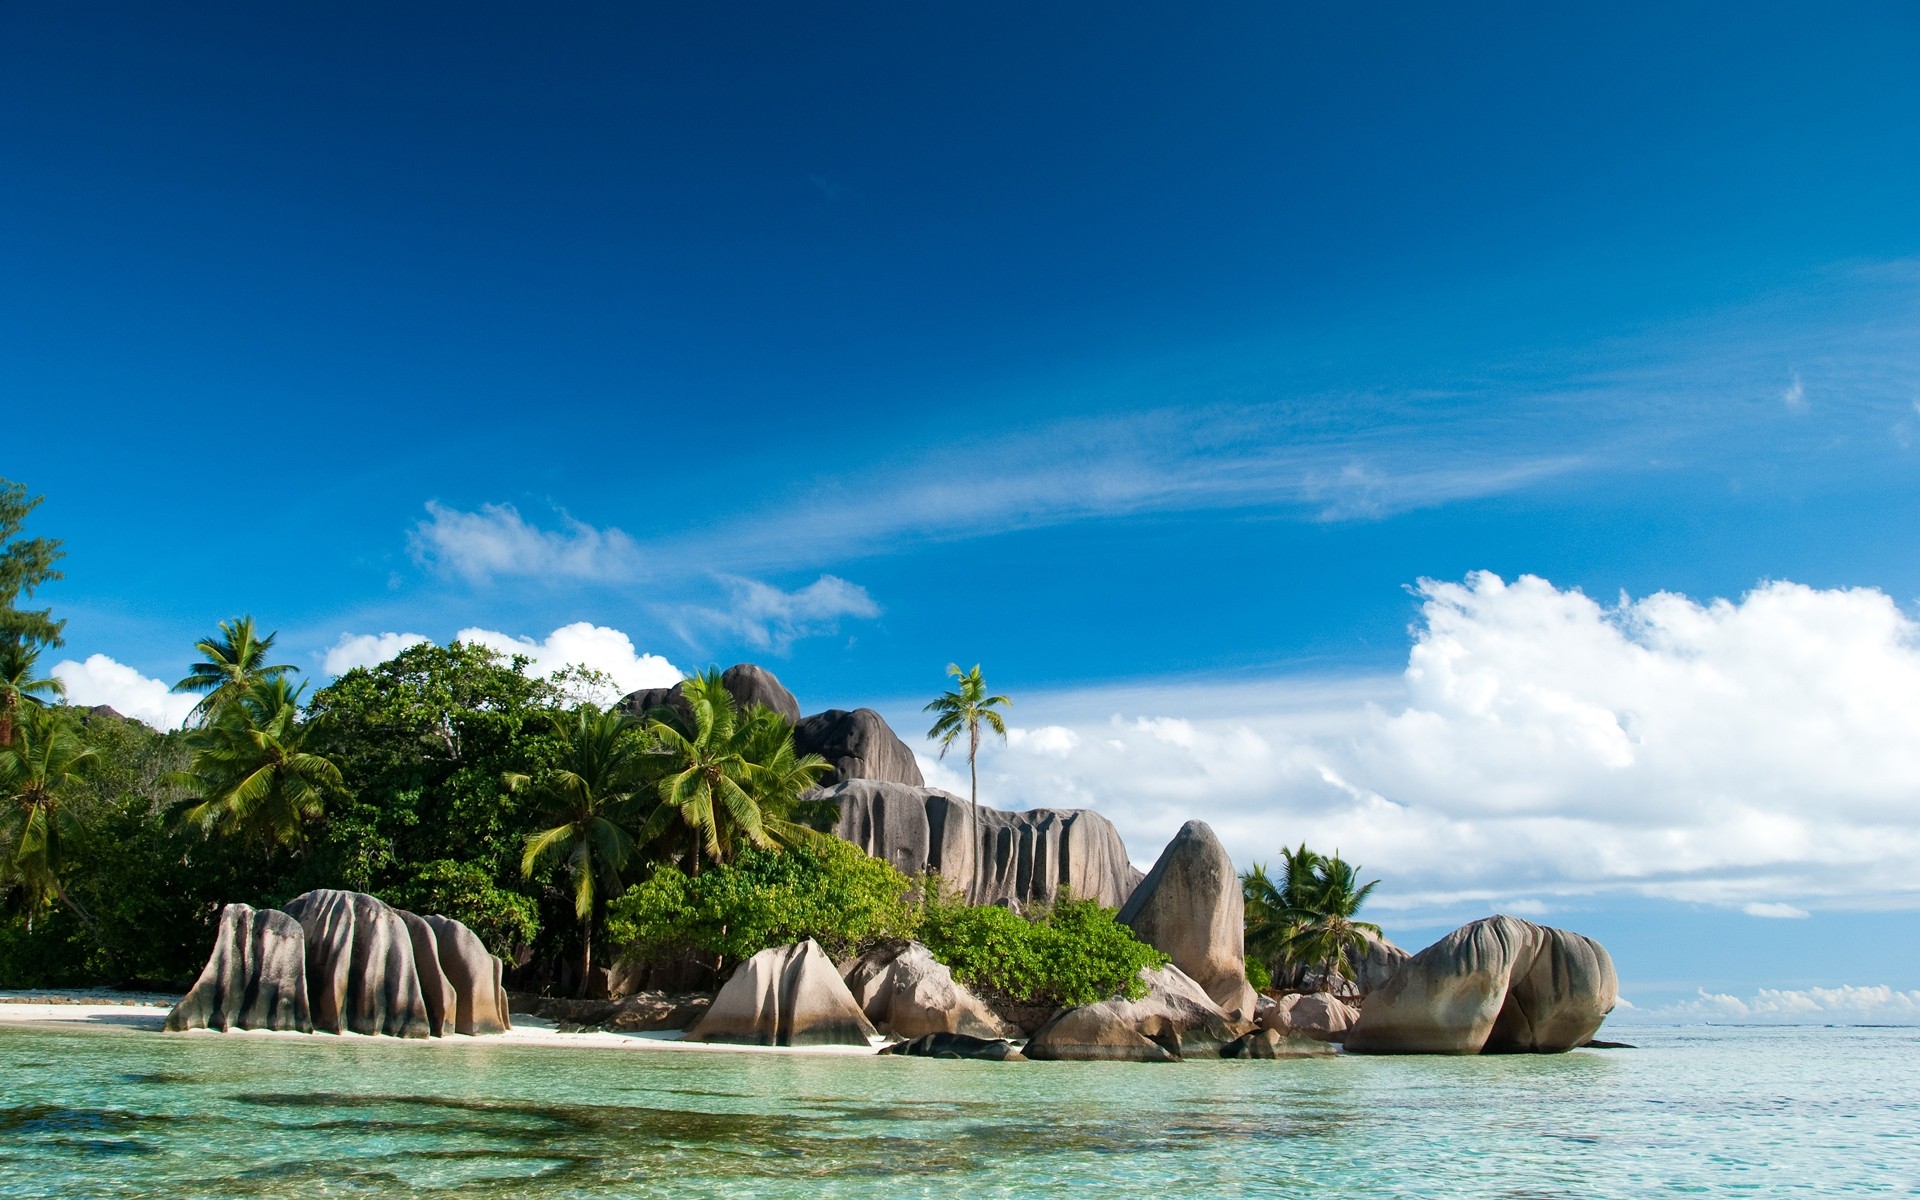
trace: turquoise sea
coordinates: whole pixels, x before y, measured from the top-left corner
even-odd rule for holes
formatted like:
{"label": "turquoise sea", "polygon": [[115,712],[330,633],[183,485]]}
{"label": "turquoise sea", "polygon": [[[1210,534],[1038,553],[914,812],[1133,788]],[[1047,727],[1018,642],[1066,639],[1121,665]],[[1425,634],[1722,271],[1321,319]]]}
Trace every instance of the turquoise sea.
{"label": "turquoise sea", "polygon": [[1920,1190],[1920,1029],[1642,1027],[1611,1032],[1639,1048],[1523,1058],[1368,1058],[1161,1065],[1014,1063],[642,1052],[519,1045],[388,1043],[166,1035],[113,1027],[0,1027],[0,1196],[705,1196],[1115,1196],[1560,1197],[1908,1195]]}

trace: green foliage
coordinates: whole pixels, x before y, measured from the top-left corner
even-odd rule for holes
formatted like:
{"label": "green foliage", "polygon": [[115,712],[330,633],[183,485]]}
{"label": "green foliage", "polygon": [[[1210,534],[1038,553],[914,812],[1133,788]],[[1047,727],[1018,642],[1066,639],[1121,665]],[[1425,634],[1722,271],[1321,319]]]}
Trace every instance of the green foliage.
{"label": "green foliage", "polygon": [[311,730],[300,721],[297,690],[282,676],[258,677],[211,711],[208,723],[188,736],[192,757],[190,768],[176,779],[191,795],[181,808],[182,819],[206,832],[235,836],[264,848],[298,845],[306,840],[309,825],[322,814],[327,798],[344,787],[341,772],[330,760],[304,749]]}
{"label": "green foliage", "polygon": [[1272,979],[1269,971],[1259,958],[1246,958],[1245,975],[1250,985],[1258,992],[1265,992],[1272,988]]}
{"label": "green foliage", "polygon": [[53,620],[50,609],[24,610],[16,605],[21,597],[31,598],[40,586],[63,577],[52,565],[64,556],[60,540],[18,537],[28,515],[45,497],[29,497],[25,486],[0,477],[0,641],[37,645],[61,646],[64,620]]}
{"label": "green foliage", "polygon": [[252,616],[243,616],[220,623],[218,636],[203,638],[194,645],[204,660],[191,666],[188,675],[172,686],[175,692],[203,693],[203,698],[193,709],[193,716],[203,723],[211,721],[226,705],[246,694],[258,683],[279,679],[298,670],[291,665],[267,663],[277,632],[259,636]]}
{"label": "green foliage", "polygon": [[665,963],[691,954],[732,965],[766,948],[812,938],[833,958],[860,952],[881,940],[913,936],[917,915],[906,899],[912,882],[889,864],[871,857],[843,839],[823,837],[804,841],[788,850],[745,849],[733,863],[710,867],[693,877],[673,866],[661,866],[647,881],[629,890],[610,906],[607,931],[629,961]]}
{"label": "green foliage", "polygon": [[485,869],[475,864],[442,859],[422,864],[413,870],[412,879],[388,889],[382,898],[407,911],[440,914],[460,921],[481,938],[491,952],[511,962],[517,950],[532,943],[540,928],[538,909],[531,897],[499,887]]}
{"label": "green foliage", "polygon": [[1369,935],[1380,936],[1380,927],[1354,918],[1379,881],[1359,885],[1357,869],[1336,854],[1327,857],[1302,844],[1295,851],[1284,848],[1281,878],[1275,882],[1260,863],[1242,875],[1247,958],[1273,964],[1274,969],[1295,977],[1305,970],[1319,972],[1321,989],[1332,990],[1340,980],[1353,977],[1353,955],[1365,952]]}
{"label": "green foliage", "polygon": [[949,664],[946,672],[960,684],[955,691],[943,693],[924,707],[924,711],[939,714],[926,736],[939,744],[942,759],[963,731],[969,738],[968,756],[973,800],[977,803],[977,755],[980,739],[980,727],[983,723],[1005,740],[1006,730],[1003,715],[997,710],[1011,705],[1010,699],[1004,695],[988,696],[980,666],[977,662],[971,671],[964,672],[955,664]]}
{"label": "green foliage", "polygon": [[69,897],[61,878],[67,867],[69,849],[82,827],[72,804],[81,777],[95,765],[96,757],[59,714],[38,708],[28,710],[13,730],[12,744],[0,748],[0,873],[0,883],[21,891],[29,924],[57,898],[88,925],[92,918]]}
{"label": "green foliage", "polygon": [[1169,958],[1142,942],[1107,909],[1090,900],[1076,900],[1066,895],[1050,907],[1023,916],[1000,906],[968,906],[939,894],[936,886],[922,906],[920,937],[937,959],[953,970],[955,977],[970,988],[1018,1003],[1065,1006],[1094,1003],[1116,995],[1137,998],[1145,993],[1139,971],[1165,965]]}

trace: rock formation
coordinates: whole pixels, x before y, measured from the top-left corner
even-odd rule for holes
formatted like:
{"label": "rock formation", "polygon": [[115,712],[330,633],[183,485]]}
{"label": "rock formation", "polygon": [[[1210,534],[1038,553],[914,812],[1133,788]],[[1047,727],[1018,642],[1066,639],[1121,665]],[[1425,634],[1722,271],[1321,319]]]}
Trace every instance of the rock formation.
{"label": "rock formation", "polygon": [[688,1040],[772,1046],[865,1045],[877,1034],[830,960],[810,938],[798,944],[761,951],[739,967],[717,995],[708,1011],[687,1033]]}
{"label": "rock formation", "polygon": [[1020,1037],[1020,1032],[954,979],[949,968],[937,961],[925,946],[914,941],[881,946],[849,964],[843,975],[850,991],[869,1020],[880,1030],[907,1041],[931,1034],[960,1034],[987,1040]]}
{"label": "rock formation", "polygon": [[856,779],[887,781],[917,787],[925,785],[916,758],[877,712],[866,707],[853,710],[831,710],[801,719],[794,728],[795,751],[800,754],[813,753],[825,758],[834,770],[820,780],[824,787]]}
{"label": "rock formation", "polygon": [[995,1061],[1025,1061],[1024,1055],[1007,1039],[990,1039],[954,1033],[930,1033],[916,1039],[896,1043],[882,1049],[882,1054],[949,1059],[973,1059]]}
{"label": "rock formation", "polygon": [[223,913],[213,952],[196,985],[168,1016],[168,1029],[286,1029],[425,1037],[451,1033],[503,1033],[509,1026],[501,965],[463,924],[443,917],[416,917],[365,894],[325,889],[298,896],[280,912],[230,904]]}
{"label": "rock formation", "polygon": [[944,791],[873,780],[852,780],[827,789],[823,795],[840,806],[836,833],[908,874],[935,872],[973,904],[1046,902],[1055,899],[1064,886],[1075,896],[1115,908],[1126,900],[1140,877],[1128,861],[1124,844],[1109,820],[1092,811],[1040,809],[1011,813],[980,806]]}
{"label": "rock formation", "polygon": [[296,920],[277,910],[256,910],[244,904],[228,904],[222,912],[214,948],[196,983],[168,1015],[166,1026],[169,1031],[251,1029],[311,1032],[303,929]]}
{"label": "rock formation", "polygon": [[1261,1017],[1260,1027],[1282,1034],[1293,1034],[1324,1042],[1335,1043],[1343,1042],[1347,1033],[1359,1017],[1358,1011],[1338,998],[1324,993],[1291,994],[1283,997]]}
{"label": "rock formation", "polygon": [[1244,901],[1239,878],[1231,859],[1209,826],[1197,820],[1185,823],[1120,911],[1118,919],[1132,928],[1138,937],[1171,957],[1175,965],[1199,984],[1226,1013],[1237,1019],[1252,1019],[1256,997],[1244,974]]}
{"label": "rock formation", "polygon": [[742,711],[758,704],[773,710],[791,724],[797,725],[801,720],[801,712],[796,698],[772,673],[754,664],[738,664],[722,672],[721,683],[732,696]]}
{"label": "rock formation", "polygon": [[1215,1055],[1247,1031],[1247,1024],[1230,1019],[1197,984],[1173,965],[1157,970],[1142,970],[1140,978],[1147,983],[1147,994],[1139,1000],[1114,999],[1064,1010],[1035,1032],[1025,1048],[1026,1057],[1037,1060],[1114,1060],[1152,1062],[1176,1061],[1188,1055]]}
{"label": "rock formation", "polygon": [[1598,942],[1580,935],[1501,915],[1469,923],[1411,957],[1384,986],[1369,996],[1344,1044],[1351,1053],[1456,1053],[1563,1052],[1589,1041],[1617,1000],[1617,982],[1610,956]]}
{"label": "rock formation", "polygon": [[1330,1056],[1335,1052],[1327,1042],[1298,1035],[1288,1035],[1269,1028],[1249,1033],[1221,1048],[1221,1058],[1277,1059]]}

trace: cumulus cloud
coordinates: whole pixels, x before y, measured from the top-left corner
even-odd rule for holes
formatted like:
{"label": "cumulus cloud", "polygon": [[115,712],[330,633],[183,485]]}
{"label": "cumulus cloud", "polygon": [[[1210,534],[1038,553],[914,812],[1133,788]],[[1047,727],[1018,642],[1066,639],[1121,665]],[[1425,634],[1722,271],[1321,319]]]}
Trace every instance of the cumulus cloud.
{"label": "cumulus cloud", "polygon": [[1678,1022],[1701,1021],[1752,1024],[1920,1024],[1920,990],[1901,991],[1886,985],[1868,986],[1845,985],[1834,987],[1817,987],[1801,990],[1761,989],[1747,998],[1699,989],[1696,996],[1679,1003],[1615,1014],[1631,1022]]}
{"label": "cumulus cloud", "polygon": [[632,537],[616,528],[599,529],[560,512],[560,529],[544,529],[530,523],[511,504],[487,504],[472,513],[429,501],[426,506],[428,517],[414,526],[409,539],[411,554],[420,565],[479,584],[500,577],[616,581],[633,577],[639,569],[642,555]]}
{"label": "cumulus cloud", "polygon": [[982,749],[982,799],[1002,806],[1090,805],[1115,818],[1136,862],[1149,863],[1185,818],[1211,822],[1242,866],[1301,840],[1344,853],[1390,883],[1374,899],[1379,908],[1474,915],[1512,902],[1626,893],[1741,908],[1758,918],[1796,917],[1811,907],[1916,906],[1920,892],[1909,865],[1920,851],[1920,811],[1911,802],[1920,756],[1920,630],[1886,594],[1870,589],[1819,590],[1787,582],[1765,583],[1740,599],[1699,602],[1669,592],[1607,604],[1530,576],[1509,582],[1482,572],[1461,581],[1420,583],[1421,616],[1403,675],[1362,681],[1279,679],[1256,685],[1194,686],[1021,697],[1023,713],[1073,736],[1025,737]]}
{"label": "cumulus cloud", "polygon": [[167,683],[150,677],[103,654],[96,653],[81,661],[65,660],[54,665],[50,673],[66,687],[67,703],[78,707],[110,706],[121,714],[160,729],[180,728],[200,699],[198,695],[173,693]]}
{"label": "cumulus cloud", "polygon": [[378,634],[358,634],[342,633],[339,640],[324,655],[322,669],[327,674],[337,676],[357,667],[371,667],[386,662],[412,646],[428,643],[432,640],[418,633],[383,632]]}
{"label": "cumulus cloud", "polygon": [[864,588],[833,575],[822,575],[813,583],[791,592],[757,580],[732,576],[720,578],[729,596],[725,607],[690,606],[681,613],[690,638],[697,629],[717,631],[737,638],[756,649],[785,654],[794,641],[804,637],[837,632],[843,618],[871,619],[880,615],[881,609]]}
{"label": "cumulus cloud", "polygon": [[[609,675],[620,696],[638,689],[672,686],[686,676],[684,672],[662,656],[637,651],[630,637],[620,630],[583,621],[560,627],[541,640],[480,628],[464,628],[456,634],[457,641],[485,646],[506,655],[523,655],[530,660],[525,670],[530,675],[545,677],[571,666],[583,666]],[[591,697],[602,704],[619,697],[615,695]]]}

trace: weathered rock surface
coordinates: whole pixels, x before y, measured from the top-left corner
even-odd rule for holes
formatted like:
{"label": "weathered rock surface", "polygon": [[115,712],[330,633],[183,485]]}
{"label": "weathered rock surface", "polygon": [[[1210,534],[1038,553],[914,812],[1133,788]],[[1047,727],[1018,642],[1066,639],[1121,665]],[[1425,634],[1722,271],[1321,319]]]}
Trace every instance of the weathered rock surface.
{"label": "weathered rock surface", "polygon": [[926,946],[913,941],[880,946],[848,965],[843,977],[857,1004],[876,1027],[902,1039],[917,1039],[930,1034],[960,1034],[988,1040],[1019,1037],[1022,1033],[954,979],[948,967],[936,961]]}
{"label": "weathered rock surface", "polygon": [[1347,1033],[1358,1019],[1359,1011],[1338,998],[1324,993],[1309,993],[1284,996],[1260,1019],[1261,1028],[1284,1034],[1293,1034],[1329,1043],[1343,1042]]}
{"label": "weathered rock surface", "polygon": [[423,919],[434,934],[437,962],[450,989],[450,1009],[445,1022],[456,1034],[484,1036],[505,1033],[510,1027],[509,1005],[502,982],[504,963],[487,951],[478,936],[460,921],[431,914]]}
{"label": "weathered rock surface", "polygon": [[1165,953],[1229,1015],[1237,1019],[1251,1019],[1255,1009],[1255,993],[1245,977],[1244,948],[1244,901],[1240,881],[1231,859],[1209,826],[1198,820],[1185,823],[1122,908],[1117,919],[1133,929],[1137,937]]}
{"label": "weathered rock surface", "polygon": [[995,1061],[1025,1061],[1024,1055],[1008,1040],[977,1037],[958,1033],[935,1032],[907,1041],[899,1042],[882,1049],[883,1054],[950,1059],[973,1059]]}
{"label": "weathered rock surface", "polygon": [[431,1036],[431,1023],[414,958],[413,942],[407,924],[397,911],[371,895],[322,888],[295,898],[284,910],[301,923],[305,935],[310,1004],[315,1030],[337,1033],[348,1032],[418,1038]]}
{"label": "weathered rock surface", "polygon": [[430,1035],[436,1037],[445,1036],[449,1014],[457,1005],[454,988],[440,962],[438,942],[434,928],[426,919],[404,910],[394,909],[407,928],[412,949],[414,965],[428,1018]]}
{"label": "weathered rock surface", "polygon": [[763,950],[741,965],[716,996],[709,1010],[687,1033],[689,1040],[773,1046],[866,1045],[877,1034],[830,960],[810,938],[798,944]]}
{"label": "weathered rock surface", "polygon": [[1110,821],[1093,811],[1040,809],[1017,812],[995,810],[939,790],[863,778],[837,784],[823,793],[840,806],[836,833],[910,875],[933,871],[974,904],[1048,902],[1066,888],[1075,896],[1116,908],[1126,900],[1140,877],[1127,858],[1125,846]]}
{"label": "weathered rock surface", "polygon": [[1143,970],[1140,977],[1147,983],[1147,995],[1138,1000],[1115,999],[1064,1010],[1034,1033],[1024,1050],[1034,1060],[1117,1060],[1150,1062],[1175,1061],[1187,1055],[1215,1055],[1247,1031],[1247,1023],[1231,1020],[1198,984],[1173,965],[1156,970]]}
{"label": "weathered rock surface", "polygon": [[834,770],[821,779],[822,787],[857,779],[888,781],[921,788],[925,782],[913,753],[874,709],[861,708],[850,711],[830,710],[800,719],[794,727],[794,745],[797,754],[815,753],[827,760]]}
{"label": "weathered rock surface", "polygon": [[1367,941],[1367,950],[1354,956],[1351,979],[1337,974],[1330,989],[1322,989],[1324,972],[1301,966],[1273,974],[1273,986],[1303,991],[1331,990],[1337,996],[1366,995],[1383,986],[1411,956],[1388,939],[1362,931]]}
{"label": "weathered rock surface", "polygon": [[223,909],[213,950],[196,983],[169,1013],[165,1027],[172,1032],[193,1029],[258,1029],[312,1032],[307,988],[305,944],[302,926],[287,914],[271,909],[257,910],[243,904],[229,904]]}
{"label": "weathered rock surface", "polygon": [[1221,1058],[1279,1059],[1290,1058],[1325,1057],[1334,1053],[1331,1045],[1324,1041],[1303,1036],[1285,1034],[1269,1028],[1249,1033],[1222,1047]]}
{"label": "weathered rock surface", "polygon": [[[770,708],[792,724],[798,724],[801,715],[797,700],[772,673],[754,664],[735,664],[721,673],[721,684],[732,695],[741,713],[756,704]],[[637,690],[622,699],[621,708],[633,715],[644,719],[650,717],[655,709],[664,706],[676,709],[685,715],[691,715],[681,693],[680,685],[669,687]]]}
{"label": "weathered rock surface", "polygon": [[1411,957],[1384,986],[1369,996],[1344,1044],[1349,1051],[1361,1053],[1434,1053],[1455,1054],[1566,1051],[1590,1040],[1617,1000],[1617,981],[1610,957],[1598,941],[1502,915],[1471,922]]}

